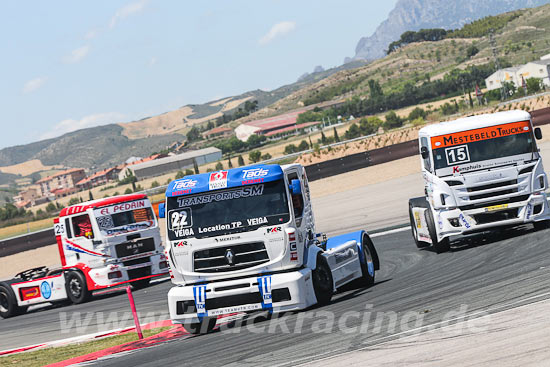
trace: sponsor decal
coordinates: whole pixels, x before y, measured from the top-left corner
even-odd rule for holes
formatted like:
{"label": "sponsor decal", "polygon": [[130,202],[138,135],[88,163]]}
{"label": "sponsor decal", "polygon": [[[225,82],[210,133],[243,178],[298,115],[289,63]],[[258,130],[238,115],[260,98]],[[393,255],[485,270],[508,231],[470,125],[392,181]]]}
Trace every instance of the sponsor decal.
{"label": "sponsor decal", "polygon": [[290,250],[293,251],[297,251],[297,246],[296,242],[291,242],[290,245]]}
{"label": "sponsor decal", "polygon": [[232,241],[241,239],[241,237],[239,236],[230,236],[228,237],[216,237],[214,238],[215,242],[221,242]]}
{"label": "sponsor decal", "polygon": [[242,305],[224,308],[213,310],[209,310],[208,312],[210,316],[214,316],[223,315],[231,313],[242,312],[253,311],[262,309],[262,305],[260,304],[249,304],[247,305]]}
{"label": "sponsor decal", "polygon": [[192,213],[191,208],[183,208],[181,209],[173,210],[168,213],[169,221],[169,229],[174,230],[185,228],[188,228],[192,226]]}
{"label": "sponsor decal", "polygon": [[298,253],[296,252],[291,252],[290,255],[290,260],[293,261],[297,261],[298,259]]}
{"label": "sponsor decal", "polygon": [[67,241],[66,248],[67,250],[85,254],[95,256],[104,257],[108,257],[107,255],[95,252],[84,248],[80,246],[75,243],[68,240],[65,241]]}
{"label": "sponsor decal", "polygon": [[136,223],[123,226],[115,228],[113,228],[105,230],[105,232],[108,236],[112,236],[120,234],[139,230],[143,230],[149,228],[153,225],[153,221],[148,221],[146,222]]}
{"label": "sponsor decal", "polygon": [[263,276],[257,278],[259,291],[262,297],[262,302],[261,304],[263,309],[268,309],[271,313],[272,307],[272,281],[271,276]]}
{"label": "sponsor decal", "polygon": [[178,198],[178,205],[181,207],[194,206],[192,205],[211,203],[209,202],[218,201],[216,202],[235,199],[247,197],[260,196],[263,194],[264,184],[259,185],[242,187],[234,190],[229,190],[224,192],[218,193],[209,193],[204,195],[200,195],[191,197],[186,197]]}
{"label": "sponsor decal", "polygon": [[414,211],[414,216],[417,229],[421,229],[422,227],[421,221],[420,214],[418,211]]}
{"label": "sponsor decal", "polygon": [[531,204],[527,204],[526,213],[526,218],[527,220],[530,219],[530,218],[532,214],[532,206]]}
{"label": "sponsor decal", "polygon": [[194,230],[191,228],[185,228],[181,229],[174,229],[173,231],[175,236],[178,237],[182,237],[193,236],[194,234]]}
{"label": "sponsor decal", "polygon": [[266,217],[261,217],[257,218],[247,219],[248,226],[252,226],[265,224],[269,222],[268,221]]}
{"label": "sponsor decal", "polygon": [[438,225],[440,230],[443,229],[443,222],[441,217],[441,213],[438,213]]}
{"label": "sponsor decal", "polygon": [[177,181],[175,184],[173,190],[179,190],[193,188],[196,186],[197,182],[197,180],[189,179],[183,179],[185,180]]}
{"label": "sponsor decal", "polygon": [[242,227],[242,222],[240,221],[235,221],[237,222],[233,222],[226,224],[218,224],[213,226],[203,227],[198,227],[197,229],[198,233],[205,233],[221,231],[234,229],[237,228]]}
{"label": "sponsor decal", "polygon": [[268,235],[269,234],[274,233],[278,233],[282,231],[282,227],[278,226],[277,227],[267,228],[266,230]]}
{"label": "sponsor decal", "polygon": [[205,302],[206,298],[206,285],[201,285],[197,286],[193,286],[193,292],[196,309],[197,315],[201,320],[202,318],[203,317],[208,316],[208,311],[206,310],[206,306]]}
{"label": "sponsor decal", "polygon": [[183,247],[188,245],[188,242],[186,241],[182,241],[178,242],[175,246],[176,247]]}
{"label": "sponsor decal", "polygon": [[522,121],[513,123],[505,124],[483,128],[465,131],[433,137],[431,138],[432,148],[433,149],[458,145],[485,140],[529,132],[531,130],[529,121]]}
{"label": "sponsor decal", "polygon": [[228,172],[226,171],[217,171],[219,172],[214,172],[210,174],[209,179],[209,189],[212,190],[224,188],[227,188],[227,178]]}
{"label": "sponsor decal", "polygon": [[136,209],[144,208],[149,205],[147,205],[147,200],[139,200],[141,201],[136,201],[123,203],[107,207],[100,209],[100,214],[103,215],[109,215]]}
{"label": "sponsor decal", "polygon": [[261,168],[254,168],[256,169],[251,169],[243,170],[242,182],[240,182],[244,185],[247,184],[251,184],[260,183],[264,181],[264,177],[268,175],[269,171],[267,169]]}
{"label": "sponsor decal", "polygon": [[467,220],[465,216],[461,213],[459,216],[460,221],[461,221],[465,228],[469,229],[471,226],[470,224]]}
{"label": "sponsor decal", "polygon": [[[48,299],[50,298],[52,294],[52,290],[51,285],[46,281],[44,281],[41,283],[40,290],[43,297],[43,298]],[[52,280],[52,284],[53,286],[53,282]]]}

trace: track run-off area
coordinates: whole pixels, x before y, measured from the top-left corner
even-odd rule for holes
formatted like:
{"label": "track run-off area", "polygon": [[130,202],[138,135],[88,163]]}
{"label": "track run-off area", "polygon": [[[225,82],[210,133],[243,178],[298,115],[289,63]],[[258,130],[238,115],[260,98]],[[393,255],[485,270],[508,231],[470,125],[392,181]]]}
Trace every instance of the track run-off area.
{"label": "track run-off area", "polygon": [[[529,225],[487,234],[479,234],[454,243],[450,252],[439,255],[429,249],[419,250],[414,244],[408,225],[407,199],[422,195],[423,185],[419,172],[315,198],[313,202],[318,229],[332,235],[363,228],[375,232],[373,240],[380,257],[381,270],[377,272],[375,285],[369,289],[349,288],[336,293],[330,305],[275,316],[270,320],[262,314],[253,314],[247,319],[224,325],[208,335],[187,336],[150,347],[107,357],[96,361],[97,365],[170,366],[195,365],[206,366],[241,365],[289,366],[306,363],[330,365],[363,365],[369,362],[369,351],[377,354],[377,365],[387,361],[393,365],[401,362],[405,365],[446,365],[445,354],[435,333],[454,327],[452,339],[463,350],[480,346],[468,344],[467,335],[492,332],[496,326],[504,333],[507,326],[495,323],[504,312],[519,312],[527,305],[544,304],[550,296],[550,230],[536,232]],[[133,325],[124,289],[107,294],[97,295],[88,303],[63,307],[49,307],[31,310],[28,314],[0,321],[0,351]],[[142,323],[168,319],[167,293],[172,284],[168,281],[162,281],[133,293]],[[502,342],[510,344],[497,350],[488,350],[476,359],[464,364],[479,365],[486,360],[495,365],[506,365],[515,361],[510,354],[529,362],[538,353],[548,353],[544,347],[528,355],[521,343],[527,342],[518,335],[518,339],[507,338]],[[403,352],[403,361],[398,360],[400,350],[394,343],[401,341],[416,351]],[[348,180],[348,173],[330,179]],[[546,143],[541,146],[545,154],[550,146]],[[545,165],[550,167],[550,157],[546,154]],[[539,321],[539,328],[544,331],[545,325]],[[550,337],[544,332],[548,346]],[[410,163],[419,165],[417,158]],[[498,331],[492,338],[500,338]]]}

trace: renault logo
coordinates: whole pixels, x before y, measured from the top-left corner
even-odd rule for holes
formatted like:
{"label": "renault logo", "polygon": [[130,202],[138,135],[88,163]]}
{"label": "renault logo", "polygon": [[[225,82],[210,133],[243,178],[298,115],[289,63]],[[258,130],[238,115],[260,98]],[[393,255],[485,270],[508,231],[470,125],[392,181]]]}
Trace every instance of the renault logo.
{"label": "renault logo", "polygon": [[235,255],[232,249],[227,249],[225,254],[225,258],[228,264],[231,266],[235,264]]}

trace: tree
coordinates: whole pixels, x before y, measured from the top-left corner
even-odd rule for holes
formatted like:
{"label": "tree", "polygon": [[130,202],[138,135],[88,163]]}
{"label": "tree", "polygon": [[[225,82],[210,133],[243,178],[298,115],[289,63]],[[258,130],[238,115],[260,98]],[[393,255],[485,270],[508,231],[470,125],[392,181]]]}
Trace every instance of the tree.
{"label": "tree", "polygon": [[238,165],[240,166],[244,166],[245,164],[243,157],[240,154],[238,157]]}
{"label": "tree", "polygon": [[270,153],[266,153],[262,155],[261,158],[261,159],[265,161],[266,160],[268,160],[272,158],[271,154]]}
{"label": "tree", "polygon": [[540,91],[541,89],[541,79],[532,77],[525,80],[527,87],[527,89],[528,93],[536,93]]}
{"label": "tree", "polygon": [[183,171],[179,170],[176,174],[175,179],[180,179],[184,177],[185,176]]}
{"label": "tree", "polygon": [[221,162],[217,162],[216,167],[215,165],[215,170],[219,171],[222,170],[223,170],[223,164]]}
{"label": "tree", "polygon": [[298,149],[295,144],[290,144],[286,146],[285,145],[284,153],[288,155],[294,153],[298,151]]}
{"label": "tree", "polygon": [[93,194],[92,193],[90,189],[89,192],[89,199],[90,201],[94,200]]}
{"label": "tree", "polygon": [[420,118],[425,119],[427,114],[425,110],[419,107],[417,107],[411,111],[408,117],[408,120],[412,121],[420,117]]}
{"label": "tree", "polygon": [[151,184],[151,188],[155,188],[160,186],[159,182],[155,180],[155,182],[154,180]]}
{"label": "tree", "polygon": [[193,126],[186,135],[189,142],[193,142],[197,141],[201,139],[201,134],[199,129],[195,126]]}
{"label": "tree", "polygon": [[125,194],[131,194],[133,192],[131,188],[127,188],[124,193]]}
{"label": "tree", "polygon": [[194,173],[194,171],[190,169],[186,169],[185,174],[185,176],[193,175]]}
{"label": "tree", "polygon": [[477,45],[472,44],[467,48],[466,53],[467,57],[470,58],[479,53],[479,49],[475,46]]}
{"label": "tree", "polygon": [[383,92],[379,82],[372,79],[371,78],[368,82],[370,95],[371,98],[377,98],[383,96]]}
{"label": "tree", "polygon": [[261,152],[258,150],[254,150],[256,151],[251,151],[249,154],[249,160],[254,163],[258,162],[261,158]]}
{"label": "tree", "polygon": [[344,135],[346,139],[352,139],[360,136],[361,134],[361,132],[357,124],[353,123],[345,133]]}
{"label": "tree", "polygon": [[323,131],[321,131],[321,142],[322,144],[326,144],[327,143],[327,139]]}
{"label": "tree", "polygon": [[336,129],[336,127],[334,127],[333,130],[334,134],[333,134],[335,142],[340,142],[340,137],[339,139],[338,133]]}
{"label": "tree", "polygon": [[440,108],[443,115],[450,115],[454,114],[458,112],[458,106],[457,104],[453,104],[445,103]]}
{"label": "tree", "polygon": [[266,136],[262,135],[252,134],[247,140],[247,144],[250,148],[254,148],[259,146],[263,144],[262,143],[266,141]]}
{"label": "tree", "polygon": [[396,111],[389,111],[385,116],[384,130],[388,130],[400,127],[403,125],[403,120],[394,112]]}
{"label": "tree", "polygon": [[302,140],[298,146],[297,149],[297,151],[304,151],[309,149],[310,147],[310,145],[304,140]]}
{"label": "tree", "polygon": [[45,208],[47,212],[53,212],[57,210],[57,208],[55,204],[51,202],[45,207],[47,208]]}
{"label": "tree", "polygon": [[70,206],[80,203],[80,200],[76,197],[74,197],[70,199],[68,205]]}
{"label": "tree", "polygon": [[231,161],[231,157],[228,157],[228,168],[233,168],[233,165]]}

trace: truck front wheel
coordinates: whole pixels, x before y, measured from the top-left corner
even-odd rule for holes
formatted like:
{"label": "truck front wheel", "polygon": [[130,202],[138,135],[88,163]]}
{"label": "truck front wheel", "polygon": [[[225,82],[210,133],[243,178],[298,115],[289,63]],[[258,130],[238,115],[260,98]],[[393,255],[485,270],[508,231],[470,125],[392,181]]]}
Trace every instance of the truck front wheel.
{"label": "truck front wheel", "polygon": [[374,249],[372,241],[368,235],[363,236],[363,242],[361,248],[363,253],[364,263],[361,263],[362,278],[360,280],[361,285],[365,287],[369,287],[373,285],[375,280],[375,268],[374,261],[373,257],[371,253],[371,248]]}
{"label": "truck front wheel", "polygon": [[88,290],[86,280],[84,276],[81,272],[77,271],[70,271],[66,277],[66,285],[67,295],[71,302],[75,304],[79,304],[88,301],[91,297],[91,292]]}
{"label": "truck front wheel", "polygon": [[214,328],[216,324],[217,319],[214,317],[208,317],[203,319],[199,322],[198,323],[194,323],[184,324],[184,327],[189,333],[194,334],[206,334],[212,331]]}
{"label": "truck front wheel", "polygon": [[10,286],[3,283],[0,286],[0,316],[3,318],[7,318],[15,316],[22,314],[26,312],[27,307],[20,307],[17,305],[17,301],[13,292]]}
{"label": "truck front wheel", "polygon": [[312,278],[314,291],[317,301],[319,305],[324,305],[328,304],[331,300],[333,293],[333,282],[332,273],[327,261],[320,253],[317,257],[317,264],[315,268],[312,273]]}
{"label": "truck front wheel", "polygon": [[425,248],[431,245],[427,242],[418,240],[417,226],[416,222],[414,218],[413,206],[409,203],[409,210],[410,222],[413,238],[417,248]]}

